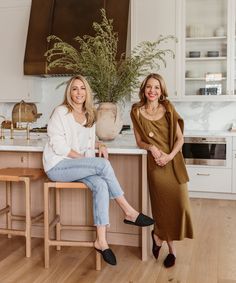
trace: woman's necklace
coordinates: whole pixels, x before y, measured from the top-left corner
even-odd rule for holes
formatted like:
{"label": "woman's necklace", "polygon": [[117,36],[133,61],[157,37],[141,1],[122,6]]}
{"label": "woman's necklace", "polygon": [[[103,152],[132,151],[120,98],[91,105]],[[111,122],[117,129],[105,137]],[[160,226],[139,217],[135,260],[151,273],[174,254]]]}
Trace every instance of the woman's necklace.
{"label": "woman's necklace", "polygon": [[156,116],[157,112],[158,114],[158,109],[160,104],[158,104],[158,105],[154,107],[151,107],[147,108],[149,107],[144,107],[145,113],[150,116],[152,116],[150,117]]}

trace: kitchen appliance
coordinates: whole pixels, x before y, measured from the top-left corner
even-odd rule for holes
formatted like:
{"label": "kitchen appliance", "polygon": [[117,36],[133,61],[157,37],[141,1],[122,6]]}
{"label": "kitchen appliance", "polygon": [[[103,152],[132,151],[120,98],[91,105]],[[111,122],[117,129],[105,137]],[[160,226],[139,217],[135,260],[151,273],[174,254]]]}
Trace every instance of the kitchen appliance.
{"label": "kitchen appliance", "polygon": [[184,143],[182,151],[187,165],[198,165],[221,166],[226,166],[227,160],[227,141],[225,137],[184,137]]}

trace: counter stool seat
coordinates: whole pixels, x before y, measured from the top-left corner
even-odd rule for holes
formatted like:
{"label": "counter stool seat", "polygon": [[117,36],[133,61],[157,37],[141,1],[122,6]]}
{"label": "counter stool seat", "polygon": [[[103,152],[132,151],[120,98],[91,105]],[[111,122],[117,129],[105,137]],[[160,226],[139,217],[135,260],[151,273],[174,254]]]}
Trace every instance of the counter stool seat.
{"label": "counter stool seat", "polygon": [[[44,239],[45,243],[44,247],[45,263],[45,268],[49,268],[50,246],[56,246],[56,250],[60,250],[62,246],[73,246],[90,247],[94,247],[94,241],[70,241],[61,239],[61,230],[65,229],[72,230],[89,230],[94,231],[96,227],[89,225],[67,225],[61,223],[61,202],[60,191],[63,189],[77,189],[84,190],[89,188],[82,182],[55,182],[48,180],[44,182],[44,233],[45,231]],[[49,200],[50,193],[50,189],[55,189],[55,214],[53,219],[49,223],[49,208],[50,198]],[[101,255],[99,252],[95,251],[96,270],[101,270]],[[56,227],[56,239],[50,239],[50,232],[52,227]]]}
{"label": "counter stool seat", "polygon": [[[7,234],[9,238],[13,235],[24,236],[26,239],[26,257],[31,257],[31,228],[32,224],[42,219],[43,219],[43,212],[31,218],[31,181],[34,181],[44,177],[45,175],[43,169],[37,168],[2,168],[0,171],[0,182],[6,182],[6,207],[0,209],[0,215],[5,214],[6,216],[6,228],[0,228],[0,234]],[[14,215],[12,211],[12,182],[23,182],[25,191],[25,215]],[[12,229],[12,221],[22,221],[22,219],[25,223],[25,229]]]}

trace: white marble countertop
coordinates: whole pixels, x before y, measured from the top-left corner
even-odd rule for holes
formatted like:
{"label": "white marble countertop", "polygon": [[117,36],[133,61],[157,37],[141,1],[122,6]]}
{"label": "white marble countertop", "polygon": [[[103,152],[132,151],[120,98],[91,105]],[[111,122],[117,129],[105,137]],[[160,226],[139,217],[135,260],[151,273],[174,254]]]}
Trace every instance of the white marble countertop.
{"label": "white marble countertop", "polygon": [[[30,140],[27,140],[25,135],[16,135],[13,140],[8,136],[5,137],[5,139],[0,139],[0,151],[14,151],[37,152],[42,152],[46,142],[47,137],[45,133],[44,134],[40,133],[30,133]],[[146,154],[146,151],[138,148],[133,134],[131,131],[129,131],[122,134],[118,136],[115,140],[103,142],[107,145],[109,154]],[[197,136],[195,137],[206,136],[221,137],[236,136],[236,132],[224,131],[186,131],[185,134],[186,137]]]}
{"label": "white marble countertop", "polygon": [[[47,138],[46,134],[40,134],[30,133],[30,140],[27,140],[25,135],[21,135],[15,136],[13,140],[8,136],[5,137],[5,139],[0,139],[0,151],[15,151],[38,152],[42,152],[44,148]],[[111,154],[146,154],[146,151],[138,148],[133,135],[129,134],[130,135],[119,135],[115,140],[107,142],[103,142],[107,145],[108,151]]]}

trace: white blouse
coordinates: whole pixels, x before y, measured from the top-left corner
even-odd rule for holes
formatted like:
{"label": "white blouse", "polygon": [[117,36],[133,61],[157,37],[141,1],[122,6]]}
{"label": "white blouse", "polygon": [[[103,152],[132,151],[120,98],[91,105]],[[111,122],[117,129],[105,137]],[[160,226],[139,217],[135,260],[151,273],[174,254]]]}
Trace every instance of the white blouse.
{"label": "white blouse", "polygon": [[80,154],[84,154],[86,158],[87,157],[95,157],[95,124],[91,127],[85,127],[79,123],[75,121],[73,114],[69,112],[66,106],[60,104],[54,111],[49,121],[47,129],[48,141],[45,146],[43,154],[43,165],[46,172],[53,168],[54,166],[62,160],[69,157],[67,156],[72,148]]}

